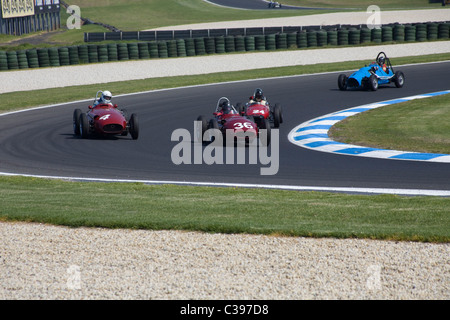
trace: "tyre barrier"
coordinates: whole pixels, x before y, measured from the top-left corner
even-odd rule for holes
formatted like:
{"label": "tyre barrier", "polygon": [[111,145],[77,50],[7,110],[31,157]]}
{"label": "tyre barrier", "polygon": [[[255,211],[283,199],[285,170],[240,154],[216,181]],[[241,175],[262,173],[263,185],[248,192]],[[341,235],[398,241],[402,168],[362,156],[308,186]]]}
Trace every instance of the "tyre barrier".
{"label": "tyre barrier", "polygon": [[380,28],[370,29],[364,26],[358,28],[354,26],[330,29],[330,30],[323,29],[317,30],[313,29],[274,33],[262,35],[220,35],[213,37],[203,37],[163,40],[155,40],[125,43],[89,44],[60,47],[43,48],[13,51],[0,51],[0,71],[34,68],[53,67],[113,61],[178,57],[186,57],[199,55],[241,52],[282,50],[291,49],[302,49],[314,47],[358,45],[363,43],[418,42],[450,39],[450,22],[431,22],[427,23],[385,25]]}

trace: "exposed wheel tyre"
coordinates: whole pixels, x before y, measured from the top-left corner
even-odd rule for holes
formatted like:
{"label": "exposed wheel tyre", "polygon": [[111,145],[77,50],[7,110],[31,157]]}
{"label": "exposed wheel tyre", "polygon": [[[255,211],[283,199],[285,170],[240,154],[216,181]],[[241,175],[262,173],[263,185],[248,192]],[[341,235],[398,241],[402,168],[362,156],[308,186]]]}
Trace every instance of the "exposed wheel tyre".
{"label": "exposed wheel tyre", "polygon": [[282,122],[282,117],[281,106],[279,104],[275,104],[274,111],[273,109],[274,126],[275,128],[279,128],[279,127]]}
{"label": "exposed wheel tyre", "polygon": [[81,138],[85,139],[88,138],[89,134],[89,122],[86,114],[85,113],[81,113],[79,123],[79,129]]}
{"label": "exposed wheel tyre", "polygon": [[345,91],[347,88],[347,76],[345,74],[341,74],[340,76],[339,74],[338,81],[338,86],[341,91]]}
{"label": "exposed wheel tyre", "polygon": [[[215,129],[219,130],[219,127],[217,121],[214,119],[210,119],[208,127],[210,129]],[[209,140],[211,142],[213,142],[215,140],[215,136],[214,135],[210,135]],[[225,144],[225,141],[224,142]]]}
{"label": "exposed wheel tyre", "polygon": [[82,111],[79,109],[75,109],[73,115],[73,127],[74,135],[79,136],[80,134],[80,118]]}
{"label": "exposed wheel tyre", "polygon": [[394,81],[397,88],[399,88],[403,87],[404,83],[405,80],[404,75],[401,71],[397,71],[396,73],[395,71],[395,79]]}
{"label": "exposed wheel tyre", "polygon": [[260,143],[264,146],[269,146],[271,141],[271,130],[270,123],[268,119],[264,119],[261,123],[260,129],[265,131],[264,135],[260,130],[259,135]]}
{"label": "exposed wheel tyre", "polygon": [[369,78],[369,83],[368,81],[369,89],[372,91],[376,91],[378,88],[378,80],[376,76],[375,75],[371,75]]}
{"label": "exposed wheel tyre", "polygon": [[137,115],[133,113],[130,118],[129,123],[129,127],[130,134],[133,140],[137,140],[139,136],[139,124]]}

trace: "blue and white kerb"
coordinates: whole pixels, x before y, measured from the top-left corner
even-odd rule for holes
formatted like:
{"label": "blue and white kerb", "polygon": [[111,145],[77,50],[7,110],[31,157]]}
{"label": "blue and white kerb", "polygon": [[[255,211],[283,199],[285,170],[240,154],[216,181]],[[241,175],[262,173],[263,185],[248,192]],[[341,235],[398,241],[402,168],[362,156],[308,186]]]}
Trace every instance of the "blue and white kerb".
{"label": "blue and white kerb", "polygon": [[450,90],[442,91],[374,103],[355,107],[322,116],[303,123],[294,128],[289,134],[288,138],[290,142],[298,146],[318,151],[347,155],[389,159],[440,162],[445,162],[450,163],[450,154],[441,154],[410,152],[373,148],[347,144],[335,141],[328,136],[328,132],[333,125],[346,118],[365,111],[385,106],[417,99],[432,97],[450,93]]}

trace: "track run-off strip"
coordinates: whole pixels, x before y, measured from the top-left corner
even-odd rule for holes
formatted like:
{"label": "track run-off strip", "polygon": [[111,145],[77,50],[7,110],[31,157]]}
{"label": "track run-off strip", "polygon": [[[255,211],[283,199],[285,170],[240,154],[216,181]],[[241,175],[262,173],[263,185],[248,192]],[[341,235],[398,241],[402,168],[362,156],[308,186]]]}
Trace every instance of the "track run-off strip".
{"label": "track run-off strip", "polygon": [[449,94],[450,90],[441,91],[390,100],[358,106],[328,114],[305,122],[292,129],[288,136],[289,141],[298,146],[309,149],[324,152],[345,155],[397,160],[424,161],[450,163],[450,154],[444,154],[426,153],[402,151],[375,148],[353,145],[335,141],[330,138],[328,133],[332,126],[348,117],[370,110],[399,103],[442,95]]}

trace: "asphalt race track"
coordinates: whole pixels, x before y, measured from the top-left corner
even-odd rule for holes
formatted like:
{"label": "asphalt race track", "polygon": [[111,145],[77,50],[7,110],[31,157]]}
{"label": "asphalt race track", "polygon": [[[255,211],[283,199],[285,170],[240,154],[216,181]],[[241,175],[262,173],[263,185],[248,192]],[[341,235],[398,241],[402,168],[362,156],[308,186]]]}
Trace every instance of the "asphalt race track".
{"label": "asphalt race track", "polygon": [[[138,114],[140,125],[140,138],[134,141],[129,137],[80,139],[73,136],[72,115],[74,108],[86,110],[91,101],[80,102],[0,116],[0,172],[71,177],[126,179],[168,181],[185,181],[219,183],[243,183],[306,186],[425,189],[450,190],[450,164],[365,158],[325,153],[301,148],[290,143],[287,138],[288,133],[298,124],[325,114],[363,104],[448,89],[448,75],[450,71],[450,62],[397,67],[405,73],[406,82],[402,90],[392,86],[379,88],[377,92],[355,91],[339,91],[337,87],[337,73],[218,84],[159,91],[116,97],[112,100],[121,107]],[[180,142],[171,140],[172,131],[182,127],[193,133],[194,122],[200,114],[211,117],[218,98],[225,95],[234,103],[246,101],[256,87],[262,88],[270,103],[282,103],[284,121],[280,129],[280,143],[279,172],[274,175],[260,175],[260,169],[267,166],[260,164],[189,164],[174,165],[171,158],[172,149]]]}

